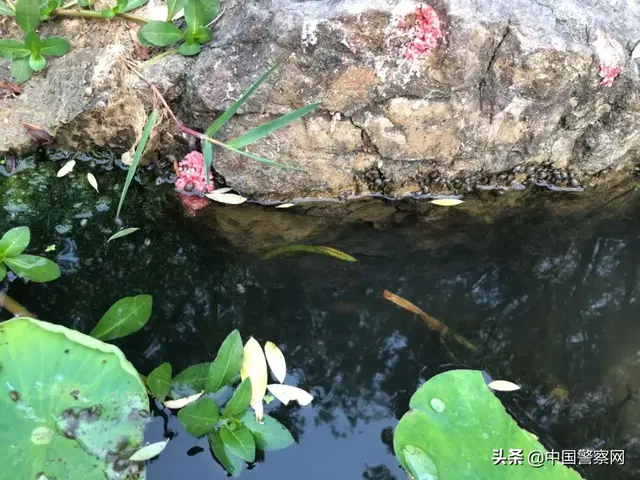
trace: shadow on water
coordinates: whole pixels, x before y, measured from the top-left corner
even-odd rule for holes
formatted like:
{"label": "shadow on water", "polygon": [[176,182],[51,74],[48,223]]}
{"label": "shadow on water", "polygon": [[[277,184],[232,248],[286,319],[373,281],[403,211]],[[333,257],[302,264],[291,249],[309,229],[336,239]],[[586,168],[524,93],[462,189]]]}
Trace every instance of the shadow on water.
{"label": "shadow on water", "polygon": [[[9,293],[42,318],[88,332],[115,299],[144,292],[154,296],[152,319],[143,331],[117,342],[140,371],[146,374],[163,361],[171,362],[175,374],[189,365],[212,360],[219,345],[231,329],[279,344],[286,355],[293,380],[317,396],[312,408],[278,407],[271,413],[290,428],[299,444],[282,451],[267,453],[245,475],[249,478],[363,479],[406,479],[391,451],[392,429],[408,407],[409,396],[423,382],[453,364],[433,333],[417,318],[380,298],[386,288],[413,302],[472,341],[480,350],[474,357],[458,351],[461,364],[519,383],[523,390],[503,398],[520,422],[534,431],[549,448],[625,450],[625,466],[583,466],[584,478],[629,479],[640,476],[640,405],[636,398],[640,380],[640,339],[638,269],[640,254],[640,204],[634,191],[604,208],[550,209],[548,197],[529,197],[526,208],[513,208],[502,216],[492,210],[490,200],[480,209],[445,210],[429,205],[394,208],[383,202],[363,202],[358,219],[341,210],[342,221],[318,209],[304,215],[249,206],[213,206],[195,219],[184,218],[173,199],[152,188],[133,187],[124,208],[125,225],[142,227],[139,232],[106,245],[106,240],[116,229],[113,218],[124,176],[108,162],[85,158],[72,178],[57,179],[50,163],[34,165],[15,177],[3,177],[0,232],[20,224],[30,224],[34,236],[29,251],[40,254],[52,243],[64,277],[48,285],[11,283]],[[209,455],[207,442],[189,437],[168,411],[157,410],[146,439],[155,442],[165,434],[174,438],[163,454],[149,465],[148,478],[155,480],[180,478],[226,478],[226,474]],[[359,258],[357,265],[313,254],[261,261],[258,253],[277,245],[303,240],[311,244],[329,244]],[[105,193],[99,195],[83,184],[90,163]],[[25,182],[37,185],[35,198],[16,199]],[[562,401],[551,394],[558,384],[569,396]],[[142,174],[141,183],[152,183]]]}

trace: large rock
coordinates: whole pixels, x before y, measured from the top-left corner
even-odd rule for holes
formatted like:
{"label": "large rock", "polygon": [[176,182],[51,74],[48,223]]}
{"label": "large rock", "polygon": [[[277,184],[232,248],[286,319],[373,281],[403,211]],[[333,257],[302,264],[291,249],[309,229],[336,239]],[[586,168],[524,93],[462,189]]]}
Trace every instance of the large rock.
{"label": "large rock", "polygon": [[[374,191],[397,195],[422,190],[445,192],[468,190],[475,182],[505,184],[538,175],[563,186],[594,182],[586,177],[613,169],[625,169],[633,164],[640,144],[640,104],[637,62],[630,54],[640,39],[640,8],[636,0],[558,0],[432,1],[444,34],[433,51],[420,53],[413,36],[418,2],[390,0],[331,0],[305,1],[227,0],[212,43],[197,58],[167,57],[145,69],[144,74],[162,90],[180,118],[192,127],[203,129],[277,59],[289,54],[285,63],[245,105],[220,136],[227,139],[275,117],[312,102],[322,102],[315,113],[249,147],[253,153],[302,168],[304,172],[282,171],[218,149],[213,164],[229,185],[250,196],[265,198],[336,195]],[[544,164],[544,170],[521,168],[522,164]],[[142,81],[136,85],[141,97],[149,93]],[[0,152],[9,145],[0,133]],[[59,82],[51,71],[47,81]]]}

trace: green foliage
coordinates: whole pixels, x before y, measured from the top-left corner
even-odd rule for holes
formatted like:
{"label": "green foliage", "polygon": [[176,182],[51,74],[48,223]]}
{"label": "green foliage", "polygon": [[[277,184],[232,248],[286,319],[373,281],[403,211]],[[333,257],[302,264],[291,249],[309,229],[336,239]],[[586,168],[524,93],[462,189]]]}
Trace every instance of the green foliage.
{"label": "green foliage", "polygon": [[[130,455],[142,445],[144,427],[148,420],[149,404],[148,397],[137,372],[119,349],[76,331],[57,325],[28,318],[17,318],[0,323],[0,376],[4,389],[0,421],[0,444],[12,448],[0,448],[0,460],[3,470],[3,478],[19,479],[36,478],[62,479],[67,478],[92,479],[105,478],[105,472],[113,471],[119,457]],[[137,478],[138,467],[124,465],[124,471],[117,469],[122,478]]]}
{"label": "green foliage", "polygon": [[226,405],[222,417],[224,419],[240,416],[244,414],[249,407],[251,402],[252,391],[250,378],[245,378],[238,387],[231,398]]}
{"label": "green foliage", "polygon": [[169,363],[165,362],[152,371],[147,378],[147,384],[149,389],[156,399],[157,398],[160,402],[164,401],[168,394],[170,393],[172,384],[171,380],[172,378],[172,368]]}
{"label": "green foliage", "polygon": [[272,417],[265,415],[263,419],[263,423],[258,423],[254,415],[247,411],[242,418],[242,422],[252,432],[256,442],[256,446],[260,449],[266,451],[272,451],[284,449],[295,443],[294,439],[290,432],[280,423]]}
{"label": "green foliage", "polygon": [[220,435],[224,444],[232,454],[248,462],[252,462],[255,461],[255,457],[256,447],[255,440],[250,430],[242,424],[231,423],[220,428]]}
{"label": "green foliage", "polygon": [[4,1],[0,0],[0,15],[13,16],[15,16],[15,11],[14,11],[12,6],[3,2]]}
{"label": "green foliage", "polygon": [[193,403],[189,404],[180,410],[178,414],[178,418],[184,426],[188,433],[197,437],[203,436],[214,429],[217,423],[219,416],[219,410],[217,404],[212,400],[208,398],[203,398]]}
{"label": "green foliage", "polygon": [[[158,115],[158,111],[154,109],[148,117],[139,142],[136,148],[131,165],[128,171],[123,190],[121,194],[116,214],[116,218],[118,218],[126,196],[129,187],[135,175],[136,170],[149,138],[152,130],[157,120]],[[117,238],[115,235],[110,239]]]}
{"label": "green foliage", "polygon": [[227,337],[222,344],[215,359],[211,365],[205,387],[205,392],[214,393],[224,386],[235,382],[239,377],[243,359],[243,347],[241,338],[238,330],[233,330]]}
{"label": "green foliage", "polygon": [[152,309],[152,297],[149,295],[140,295],[133,297],[126,297],[119,300],[113,304],[100,320],[90,335],[98,339],[105,341],[112,340],[126,336],[136,332],[146,325],[150,317]]}
{"label": "green foliage", "polygon": [[[537,468],[525,461],[531,451],[547,452],[544,447],[532,434],[521,428],[505,410],[500,401],[485,383],[482,372],[470,370],[453,370],[434,376],[416,391],[410,401],[410,411],[403,416],[395,430],[393,441],[395,453],[403,468],[416,480],[455,480],[468,477],[470,471],[478,478],[505,479],[518,478],[556,480],[580,479],[578,473],[559,463],[547,462]],[[524,461],[522,465],[495,465],[491,454],[496,448],[508,453],[510,449],[522,450]]]}
{"label": "green foliage", "polygon": [[46,258],[38,256],[23,254],[30,241],[30,231],[28,227],[23,226],[14,228],[5,233],[0,240],[0,264],[2,267],[0,270],[0,280],[4,279],[7,267],[17,275],[24,279],[39,283],[48,282],[59,278],[61,274],[59,267],[56,263]]}

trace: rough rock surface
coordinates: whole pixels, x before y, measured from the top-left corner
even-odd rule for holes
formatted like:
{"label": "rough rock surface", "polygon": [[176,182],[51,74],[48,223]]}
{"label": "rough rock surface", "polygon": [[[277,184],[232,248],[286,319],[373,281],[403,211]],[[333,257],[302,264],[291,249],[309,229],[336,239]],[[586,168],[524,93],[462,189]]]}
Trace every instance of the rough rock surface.
{"label": "rough rock surface", "polygon": [[[211,45],[195,58],[172,56],[155,63],[143,72],[162,90],[183,122],[202,130],[280,56],[290,55],[283,65],[234,118],[220,138],[229,138],[270,119],[317,100],[323,103],[314,114],[248,148],[251,152],[303,168],[304,172],[281,171],[217,149],[213,166],[228,184],[247,195],[263,198],[290,198],[298,196],[334,196],[372,191],[395,195],[418,191],[463,193],[478,183],[507,185],[519,181],[543,180],[566,186],[591,183],[591,174],[634,166],[640,144],[640,107],[638,63],[630,54],[640,40],[640,7],[636,0],[519,0],[483,2],[472,0],[436,0],[430,3],[442,21],[445,37],[433,52],[407,60],[405,53],[410,41],[405,30],[416,23],[415,12],[420,2],[391,0],[321,0],[315,1],[227,0]],[[54,84],[62,81],[56,71],[65,59],[56,61],[45,79],[36,80],[20,98],[25,108],[32,108],[40,82]],[[68,107],[58,121],[66,124],[75,116],[78,129],[88,109]],[[0,152],[17,147],[11,135],[0,132]],[[143,81],[136,83],[140,96],[148,95]],[[0,102],[0,115],[8,107]],[[81,97],[84,87],[75,92]]]}

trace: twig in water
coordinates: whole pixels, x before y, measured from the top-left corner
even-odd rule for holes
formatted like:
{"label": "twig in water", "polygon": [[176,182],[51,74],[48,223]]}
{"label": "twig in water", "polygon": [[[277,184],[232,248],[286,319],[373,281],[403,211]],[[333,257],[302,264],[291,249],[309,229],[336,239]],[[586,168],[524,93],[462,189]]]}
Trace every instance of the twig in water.
{"label": "twig in water", "polygon": [[0,292],[0,308],[4,308],[15,316],[36,318],[38,317],[32,313],[15,300],[6,294],[6,290],[5,292]]}

